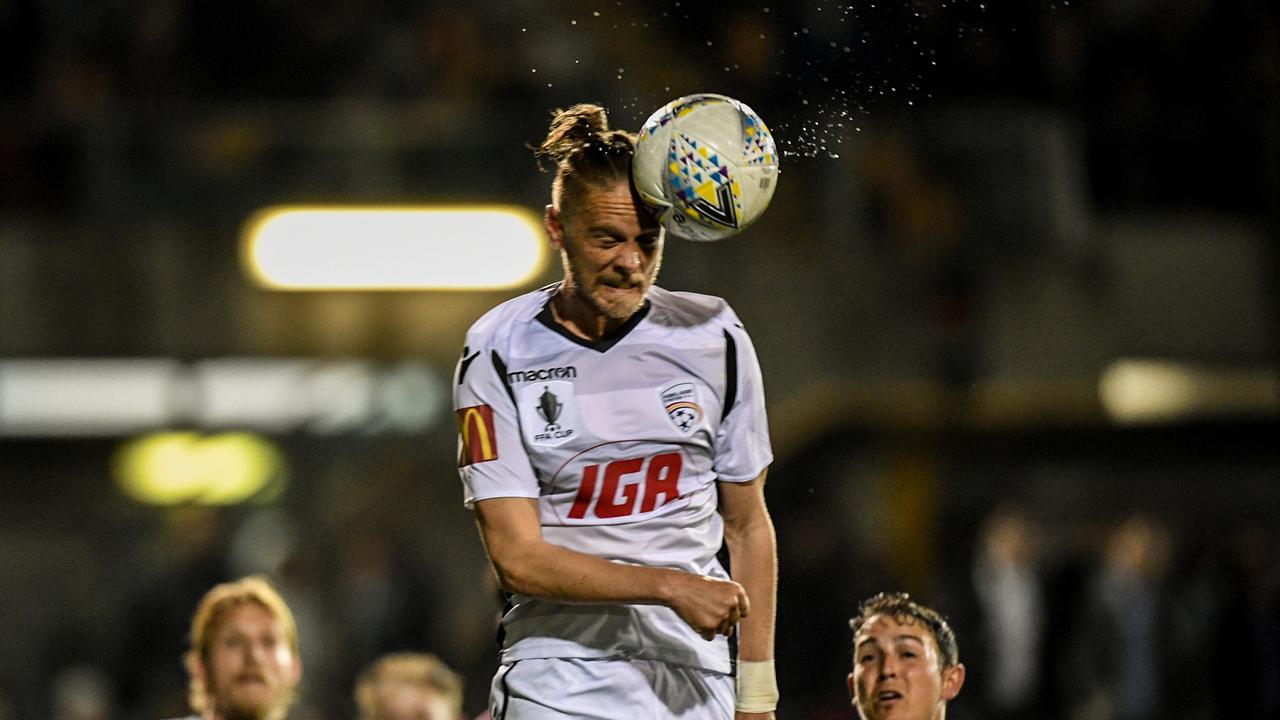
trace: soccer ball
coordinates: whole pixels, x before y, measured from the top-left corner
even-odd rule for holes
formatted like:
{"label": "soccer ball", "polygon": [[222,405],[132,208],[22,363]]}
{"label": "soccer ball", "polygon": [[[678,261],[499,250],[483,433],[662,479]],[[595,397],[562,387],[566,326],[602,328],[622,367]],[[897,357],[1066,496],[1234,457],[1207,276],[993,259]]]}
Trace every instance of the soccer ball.
{"label": "soccer ball", "polygon": [[764,214],[777,185],[778,157],[772,135],[759,116],[745,104],[726,96],[707,93],[686,96],[667,103],[644,123],[638,137],[632,169],[633,182],[640,196],[667,231],[686,239],[704,241],[723,239],[738,233]]}

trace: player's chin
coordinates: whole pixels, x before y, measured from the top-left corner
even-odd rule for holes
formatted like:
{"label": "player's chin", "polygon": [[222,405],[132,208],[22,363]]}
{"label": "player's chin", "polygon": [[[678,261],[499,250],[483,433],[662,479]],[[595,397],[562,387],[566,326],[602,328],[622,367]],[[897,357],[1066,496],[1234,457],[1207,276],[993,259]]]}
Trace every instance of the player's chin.
{"label": "player's chin", "polygon": [[602,286],[596,295],[596,303],[599,309],[607,316],[616,320],[624,320],[629,318],[643,306],[647,288],[640,286],[636,286],[625,288],[620,288],[609,286]]}
{"label": "player's chin", "polygon": [[277,691],[264,683],[247,683],[233,690],[226,699],[225,704],[234,711],[233,716],[238,717],[257,717],[279,700]]}
{"label": "player's chin", "polygon": [[268,699],[257,697],[250,698],[242,697],[233,699],[224,709],[225,717],[232,718],[263,718],[268,717],[271,704]]}

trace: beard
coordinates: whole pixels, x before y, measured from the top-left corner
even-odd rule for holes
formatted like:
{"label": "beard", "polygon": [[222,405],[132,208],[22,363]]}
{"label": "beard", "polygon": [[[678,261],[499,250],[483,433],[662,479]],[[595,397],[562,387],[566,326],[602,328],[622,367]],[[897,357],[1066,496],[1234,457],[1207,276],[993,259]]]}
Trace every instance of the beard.
{"label": "beard", "polygon": [[[661,264],[661,257],[656,258],[650,273],[636,272],[628,276],[610,275],[597,275],[591,285],[584,278],[585,274],[577,267],[573,258],[567,253],[562,253],[562,263],[566,278],[569,282],[575,298],[600,315],[616,321],[625,321],[642,308],[649,290],[656,280]],[[615,294],[607,288],[621,288],[635,291],[625,294]]]}
{"label": "beard", "polygon": [[222,720],[271,720],[284,717],[284,705],[277,703],[269,702],[245,704],[233,701],[218,704],[218,717]]}
{"label": "beard", "polygon": [[214,688],[213,699],[217,714],[220,720],[270,720],[284,717],[288,702],[279,696],[279,689],[260,695],[256,693],[248,697],[242,692],[236,692],[237,688],[233,686],[228,688]]}
{"label": "beard", "polygon": [[221,708],[219,711],[219,716],[221,720],[269,720],[270,716],[268,708],[260,706],[249,708],[235,706],[227,708]]}

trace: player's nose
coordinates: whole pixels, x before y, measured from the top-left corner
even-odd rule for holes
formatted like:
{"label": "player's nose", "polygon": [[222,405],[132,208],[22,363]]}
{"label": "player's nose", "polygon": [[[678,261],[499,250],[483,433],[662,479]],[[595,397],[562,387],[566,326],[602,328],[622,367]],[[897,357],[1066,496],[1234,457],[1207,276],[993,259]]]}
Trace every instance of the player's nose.
{"label": "player's nose", "polygon": [[630,241],[621,245],[619,252],[615,257],[615,264],[619,267],[631,272],[638,270],[643,265],[643,259],[641,250],[638,243],[634,241]]}
{"label": "player's nose", "polygon": [[884,678],[896,676],[896,662],[891,656],[887,656],[880,661],[879,666],[879,677]]}

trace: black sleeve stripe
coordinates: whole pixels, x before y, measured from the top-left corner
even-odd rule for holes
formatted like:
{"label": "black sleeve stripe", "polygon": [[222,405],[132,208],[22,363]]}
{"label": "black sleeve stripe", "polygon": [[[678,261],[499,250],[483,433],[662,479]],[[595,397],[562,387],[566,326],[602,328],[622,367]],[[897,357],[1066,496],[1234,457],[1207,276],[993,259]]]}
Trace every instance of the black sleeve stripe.
{"label": "black sleeve stripe", "polygon": [[500,382],[506,390],[514,405],[517,403],[512,389],[507,380],[507,367],[496,351],[491,351],[491,356],[494,368]]}
{"label": "black sleeve stripe", "polygon": [[469,349],[464,347],[462,360],[461,358],[457,374],[457,384],[462,386],[465,375],[471,363],[477,358],[480,352],[478,351],[467,356]]}
{"label": "black sleeve stripe", "polygon": [[726,387],[721,422],[723,422],[733,407],[736,401],[737,381],[737,357],[736,344],[729,330],[724,331],[726,343]]}

